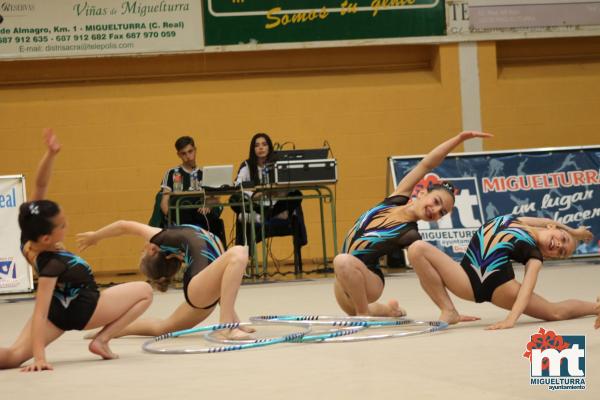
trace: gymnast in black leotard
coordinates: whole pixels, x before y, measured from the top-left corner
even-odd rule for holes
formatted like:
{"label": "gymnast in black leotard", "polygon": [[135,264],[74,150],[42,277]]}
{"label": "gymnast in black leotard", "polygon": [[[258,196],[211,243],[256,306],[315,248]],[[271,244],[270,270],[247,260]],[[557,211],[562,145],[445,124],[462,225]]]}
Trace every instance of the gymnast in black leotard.
{"label": "gymnast in black leotard", "polygon": [[172,254],[181,254],[186,267],[183,276],[183,290],[186,301],[192,308],[207,309],[212,309],[218,302],[218,298],[208,305],[194,305],[189,298],[188,293],[188,287],[191,279],[203,270],[212,262],[225,252],[222,244],[219,239],[215,235],[208,231],[193,225],[181,225],[162,230],[150,239],[150,243],[157,245],[163,253],[167,255]]}
{"label": "gymnast in black leotard", "polygon": [[[185,265],[183,278],[185,302],[178,307],[166,320],[138,320],[119,333],[119,336],[132,335],[156,336],[173,331],[192,328],[209,316],[218,304],[220,304],[220,322],[240,322],[235,310],[235,302],[248,259],[248,248],[241,246],[235,246],[225,251],[219,239],[211,233],[201,228],[191,225],[174,226],[163,230],[132,221],[117,221],[98,230],[77,235],[78,244],[82,250],[105,238],[124,235],[134,235],[142,237],[148,241],[140,266],[141,271],[147,276],[159,290],[166,291],[174,275]],[[238,328],[225,333],[230,338],[243,338],[249,336]]]}
{"label": "gymnast in black leotard", "polygon": [[45,346],[55,340],[67,330],[81,330],[102,327],[89,346],[90,351],[106,359],[117,358],[107,344],[117,333],[144,312],[152,301],[152,289],[146,282],[134,282],[118,285],[99,292],[90,267],[82,258],[65,250],[61,243],[66,233],[66,218],[57,203],[43,199],[49,182],[54,158],[61,148],[52,130],[47,128],[44,132],[47,150],[38,168],[35,189],[30,201],[22,204],[19,211],[19,225],[21,229],[21,251],[29,263],[34,266],[38,276],[36,303],[32,316],[13,345],[8,348],[0,348],[0,368],[14,368],[33,357],[34,363],[24,367],[22,371],[39,371],[53,369],[45,358]]}
{"label": "gymnast in black leotard", "polygon": [[404,222],[388,218],[388,214],[396,207],[406,205],[410,199],[406,196],[398,195],[388,197],[376,206],[361,215],[347,235],[342,246],[342,253],[350,254],[362,261],[367,268],[385,282],[383,273],[379,266],[379,258],[398,248],[405,248],[413,242],[421,238],[417,228],[417,223],[413,221]]}
{"label": "gymnast in black leotard", "polygon": [[[505,319],[488,327],[488,329],[500,329],[511,328],[522,314],[545,320],[561,320],[600,314],[600,304],[578,300],[569,300],[558,302],[550,302],[533,292],[542,266],[544,258],[567,258],[574,252],[577,240],[589,240],[593,236],[584,226],[574,229],[555,221],[543,218],[523,217],[507,215],[497,217],[487,222],[475,232],[460,265],[435,247],[423,241],[414,242],[407,250],[413,267],[419,277],[422,286],[441,311],[440,319],[452,323],[460,322],[461,318],[448,294],[447,289],[463,299],[478,302],[489,302],[511,311]],[[525,264],[525,275],[522,283],[516,282],[511,259]]]}
{"label": "gymnast in black leotard", "polygon": [[65,250],[45,251],[39,254],[33,264],[39,277],[56,278],[56,282],[48,314],[48,320],[63,331],[74,330],[83,330],[91,318],[96,308],[100,295],[90,266],[80,257]]}
{"label": "gymnast in black leotard", "polygon": [[497,217],[487,222],[475,232],[460,264],[469,277],[473,291],[475,301],[479,303],[491,301],[494,290],[503,284],[515,278],[511,261],[512,259],[525,265],[533,258],[543,262],[543,257],[533,237],[527,228],[521,224],[516,216],[510,215]]}
{"label": "gymnast in black leotard", "polygon": [[449,152],[467,139],[479,137],[485,138],[492,135],[479,132],[465,131],[438,146],[428,154],[401,180],[393,194],[360,216],[346,236],[341,253],[334,258],[335,281],[334,288],[336,299],[341,308],[349,315],[400,316],[406,314],[396,300],[390,300],[387,304],[377,303],[383,291],[384,285],[384,278],[379,266],[379,258],[392,250],[404,248],[420,238],[417,228],[417,220],[436,221],[452,210],[454,203],[454,189],[451,183],[442,181],[429,187],[415,198],[410,198],[416,185],[434,168],[438,166]]}

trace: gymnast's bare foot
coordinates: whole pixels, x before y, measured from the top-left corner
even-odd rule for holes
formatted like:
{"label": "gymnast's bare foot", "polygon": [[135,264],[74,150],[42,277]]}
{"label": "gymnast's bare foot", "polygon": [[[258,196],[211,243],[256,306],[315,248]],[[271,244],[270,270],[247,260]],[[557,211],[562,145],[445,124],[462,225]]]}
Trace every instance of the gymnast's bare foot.
{"label": "gymnast's bare foot", "polygon": [[480,318],[474,316],[460,315],[456,309],[451,310],[443,310],[439,318],[442,321],[444,321],[451,325],[456,324],[460,322],[470,322],[480,320]]}
{"label": "gymnast's bare foot", "polygon": [[113,353],[108,346],[108,342],[104,342],[97,338],[96,338],[89,344],[89,351],[100,356],[104,359],[115,359],[119,358],[117,354]]}
{"label": "gymnast's bare foot", "polygon": [[369,304],[369,315],[377,317],[401,317],[406,315],[406,311],[401,307],[399,305],[398,301],[394,299],[390,299],[387,304],[383,304],[378,302],[376,303]]}
{"label": "gymnast's bare foot", "polygon": [[252,333],[256,332],[256,329],[249,326],[239,326],[238,329],[244,332],[248,333]]}
{"label": "gymnast's bare foot", "polygon": [[239,328],[234,328],[236,329],[230,329],[221,331],[216,333],[215,335],[222,339],[231,340],[245,340],[252,339],[252,336],[247,333]]}
{"label": "gymnast's bare foot", "polygon": [[597,298],[597,303],[595,311],[596,311],[597,316],[594,327],[596,328],[594,329],[600,329],[600,296],[598,297]]}

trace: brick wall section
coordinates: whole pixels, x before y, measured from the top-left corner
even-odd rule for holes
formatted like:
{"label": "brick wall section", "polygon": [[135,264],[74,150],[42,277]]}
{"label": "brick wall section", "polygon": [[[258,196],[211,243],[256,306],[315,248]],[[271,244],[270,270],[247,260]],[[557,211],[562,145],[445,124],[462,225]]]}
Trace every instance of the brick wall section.
{"label": "brick wall section", "polygon": [[485,129],[495,133],[496,137],[489,149],[503,149],[593,145],[600,144],[598,133],[600,128],[600,38],[575,38],[571,39],[551,39],[480,43],[479,50],[481,89],[482,121]]}

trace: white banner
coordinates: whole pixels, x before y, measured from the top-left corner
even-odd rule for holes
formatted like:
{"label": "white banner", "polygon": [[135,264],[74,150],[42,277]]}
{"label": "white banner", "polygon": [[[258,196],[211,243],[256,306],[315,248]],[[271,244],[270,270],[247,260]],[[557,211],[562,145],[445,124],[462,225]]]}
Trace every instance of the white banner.
{"label": "white banner", "polygon": [[33,289],[33,281],[31,268],[21,253],[20,248],[20,230],[18,224],[18,219],[19,207],[25,200],[25,184],[24,177],[20,175],[18,176],[0,176],[0,293],[8,293],[31,292]]}
{"label": "white banner", "polygon": [[97,56],[121,54],[177,52],[186,51],[197,51],[203,49],[203,36],[201,0],[97,0],[93,1],[77,0],[0,0],[0,59],[44,58],[80,56]]}
{"label": "white banner", "polygon": [[600,0],[447,0],[446,5],[446,16],[447,34],[449,38],[461,38],[473,41],[546,37],[585,36],[596,36],[600,34]]}

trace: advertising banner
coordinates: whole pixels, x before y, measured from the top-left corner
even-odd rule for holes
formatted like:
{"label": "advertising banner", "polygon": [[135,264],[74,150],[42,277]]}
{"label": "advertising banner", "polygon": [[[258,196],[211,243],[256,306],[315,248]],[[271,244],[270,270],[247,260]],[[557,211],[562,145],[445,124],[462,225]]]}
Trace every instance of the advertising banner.
{"label": "advertising banner", "polygon": [[[454,211],[435,223],[419,222],[419,230],[423,238],[442,249],[453,258],[460,259],[474,231],[486,221],[500,215],[511,214],[552,219],[573,227],[584,225],[590,227],[595,236],[591,242],[578,244],[575,255],[599,255],[600,227],[600,147],[538,149],[458,154],[450,154],[439,167],[426,177],[419,187],[424,191],[430,181],[449,180],[458,188]],[[394,186],[421,160],[422,156],[390,157],[390,165]]]}
{"label": "advertising banner", "polygon": [[31,268],[21,253],[20,248],[20,230],[18,224],[18,220],[19,206],[25,201],[25,184],[23,176],[19,175],[17,176],[0,176],[0,294],[5,293],[31,292],[33,289],[33,281]]}
{"label": "advertising banner", "polygon": [[443,0],[259,0],[203,0],[204,12],[205,40],[207,46],[255,43],[281,43],[407,37],[420,36],[445,35],[445,9]]}
{"label": "advertising banner", "polygon": [[600,0],[446,0],[447,34],[450,39],[465,40],[471,41],[544,37],[597,36],[600,29]]}
{"label": "advertising banner", "polygon": [[94,1],[74,0],[7,0],[0,2],[0,59],[10,59],[112,55],[119,54],[158,53],[199,50],[203,48],[203,37],[201,0],[98,0]]}

